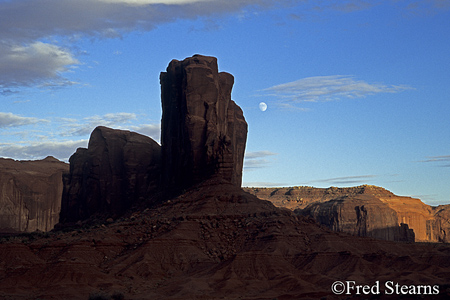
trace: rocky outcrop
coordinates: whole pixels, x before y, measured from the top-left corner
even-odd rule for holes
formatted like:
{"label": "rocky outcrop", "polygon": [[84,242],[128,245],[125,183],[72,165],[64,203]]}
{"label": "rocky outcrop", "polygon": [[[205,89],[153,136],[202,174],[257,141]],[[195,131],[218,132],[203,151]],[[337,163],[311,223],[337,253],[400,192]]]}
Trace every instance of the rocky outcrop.
{"label": "rocky outcrop", "polygon": [[[371,218],[371,229],[364,231],[370,236],[391,240],[411,240],[413,231],[416,242],[449,242],[448,233],[450,229],[450,205],[444,205],[437,207],[432,207],[423,203],[420,199],[398,196],[383,188],[369,185],[363,185],[358,187],[340,188],[334,187],[326,188],[300,187],[278,188],[245,188],[246,191],[257,196],[261,199],[268,200],[280,207],[286,207],[299,213],[311,216],[321,223],[335,230],[342,231],[360,236],[361,229],[358,220],[356,210],[363,206],[368,209],[367,199],[371,198],[370,206],[374,208],[367,212],[367,216]],[[393,223],[394,214],[397,221]],[[343,228],[342,222],[347,223]],[[379,229],[373,231],[374,226]]]}
{"label": "rocky outcrop", "polygon": [[[234,81],[233,76],[227,73],[218,73],[217,58],[197,55],[181,61],[173,60],[161,75],[162,106],[163,110],[162,121],[161,147],[150,138],[129,131],[115,130],[104,127],[97,127],[91,135],[87,150],[80,147],[70,159],[70,173],[64,177],[64,191],[62,200],[61,223],[68,223],[88,218],[95,214],[119,215],[140,199],[147,199],[161,190],[168,198],[195,184],[212,177],[218,177],[237,186],[241,186],[243,162],[246,141],[247,127],[242,111],[231,99],[231,92]],[[145,202],[151,206],[152,200]]]}
{"label": "rocky outcrop", "polygon": [[450,205],[441,205],[433,208],[434,219],[427,221],[427,232],[433,233],[428,238],[431,240],[442,242],[450,243]]}
{"label": "rocky outcrop", "polygon": [[0,158],[0,232],[5,233],[32,232],[37,230],[44,231],[51,230],[58,221],[61,204],[61,198],[63,187],[62,174],[68,171],[69,167],[66,163],[60,161],[52,157],[48,157],[43,160],[31,161],[18,161]]}
{"label": "rocky outcrop", "polygon": [[87,149],[81,147],[70,157],[70,172],[64,176],[64,190],[62,199],[61,218],[61,223],[75,222],[99,213],[114,216],[120,215],[134,203],[139,200],[148,200],[157,190],[160,178],[160,146],[149,137],[128,131],[118,130],[100,126],[92,132]]}
{"label": "rocky outcrop", "polygon": [[261,199],[271,201],[275,206],[288,208],[292,210],[305,208],[312,203],[329,201],[344,196],[349,196],[353,197],[363,194],[378,196],[382,195],[386,196],[394,194],[380,187],[369,185],[363,185],[355,187],[346,187],[340,188],[336,187],[322,188],[317,188],[309,186],[282,187],[272,188],[257,188],[247,187],[243,189]]}
{"label": "rocky outcrop", "polygon": [[218,73],[217,58],[195,55],[182,61],[174,60],[168,66],[166,72],[161,72],[162,124],[161,142],[162,150],[162,183],[165,189],[174,194],[195,184],[216,175],[238,186],[241,186],[243,161],[247,134],[247,124],[244,118],[242,110],[231,99],[231,92],[234,81],[233,75],[224,72]]}
{"label": "rocky outcrop", "polygon": [[360,195],[357,197],[351,197],[345,196],[325,202],[311,204],[303,210],[298,210],[301,214],[313,217],[318,223],[322,224],[335,231],[348,233],[357,236],[367,236],[385,240],[414,242],[415,239],[413,230],[408,228],[408,224],[398,224],[398,217],[396,212],[387,205],[372,195]]}

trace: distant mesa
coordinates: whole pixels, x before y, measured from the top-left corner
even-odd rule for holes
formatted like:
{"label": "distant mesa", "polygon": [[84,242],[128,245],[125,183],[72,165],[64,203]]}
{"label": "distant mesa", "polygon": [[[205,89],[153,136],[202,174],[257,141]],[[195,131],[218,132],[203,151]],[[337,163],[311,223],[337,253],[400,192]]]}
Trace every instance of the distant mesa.
{"label": "distant mesa", "polygon": [[32,161],[19,161],[8,159],[0,158],[0,233],[32,232],[37,230],[42,231],[50,231],[59,220],[59,215],[61,207],[61,196],[63,188],[62,174],[69,170],[69,165],[50,156],[42,160]]}
{"label": "distant mesa", "polygon": [[348,233],[357,236],[367,236],[385,240],[398,241],[439,242],[450,242],[449,231],[450,233],[450,205],[443,205],[436,207],[432,207],[415,198],[398,196],[385,189],[376,186],[365,185],[357,187],[343,188],[332,187],[328,188],[300,187],[278,188],[244,188],[244,190],[262,199],[270,201],[279,207],[284,207],[296,212],[297,214],[311,217],[317,222],[335,231]]}

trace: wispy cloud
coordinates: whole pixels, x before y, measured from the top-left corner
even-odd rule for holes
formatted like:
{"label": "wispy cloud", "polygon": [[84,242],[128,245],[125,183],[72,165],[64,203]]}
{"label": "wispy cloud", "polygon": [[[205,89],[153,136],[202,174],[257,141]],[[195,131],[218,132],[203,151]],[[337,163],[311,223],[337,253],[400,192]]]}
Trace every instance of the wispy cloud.
{"label": "wispy cloud", "polygon": [[450,155],[444,155],[442,156],[432,156],[428,157],[424,160],[420,161],[421,162],[430,163],[434,163],[441,167],[450,167]]}
{"label": "wispy cloud", "polygon": [[25,117],[21,116],[11,113],[0,112],[0,128],[5,128],[18,127],[22,126],[35,124],[40,123],[45,123],[50,122],[47,120],[30,117]]}
{"label": "wispy cloud", "polygon": [[273,162],[273,160],[270,160],[266,158],[268,157],[276,155],[278,154],[270,151],[265,150],[263,151],[249,152],[245,153],[244,160],[244,169],[251,169],[267,167],[269,164]]}
{"label": "wispy cloud", "polygon": [[343,98],[359,98],[379,93],[396,93],[413,88],[405,85],[389,85],[378,83],[369,83],[362,80],[356,80],[353,76],[339,75],[331,75],[329,76],[319,76],[303,78],[299,80],[270,87],[264,90],[269,95],[277,98],[285,102],[307,102],[328,101],[337,100]]}
{"label": "wispy cloud", "polygon": [[245,187],[281,187],[288,186],[290,185],[285,183],[267,182],[244,182],[243,185]]}
{"label": "wispy cloud", "polygon": [[[73,154],[77,147],[85,147],[89,136],[96,126],[105,126],[113,128],[134,131],[149,136],[158,141],[160,137],[160,122],[153,124],[144,123],[139,116],[133,113],[121,112],[102,115],[96,115],[79,119],[77,118],[51,118],[47,120],[0,112],[0,136],[8,136],[17,142],[0,143],[0,157],[10,157],[16,159],[40,159],[50,155],[62,160],[66,160]],[[32,129],[28,125],[33,125]]]}
{"label": "wispy cloud", "polygon": [[121,112],[119,113],[112,113],[106,114],[101,116],[97,115],[86,117],[80,120],[76,119],[59,119],[62,123],[61,127],[63,131],[61,135],[64,136],[83,136],[88,135],[92,132],[95,127],[100,126],[112,127],[117,128],[132,121],[137,119],[136,114],[132,113]]}
{"label": "wispy cloud", "polygon": [[338,177],[323,179],[310,181],[309,184],[314,183],[324,183],[334,185],[356,185],[367,184],[368,181],[372,179],[377,177],[377,175],[360,175],[358,176],[350,176]]}
{"label": "wispy cloud", "polygon": [[25,160],[32,160],[41,159],[46,157],[50,155],[55,157],[61,160],[67,161],[77,148],[82,147],[87,147],[87,140],[67,140],[65,141],[47,141],[41,142],[19,143],[6,143],[0,144],[0,157],[8,157],[16,159]]}
{"label": "wispy cloud", "polygon": [[151,4],[162,4],[171,5],[190,4],[200,2],[214,2],[211,0],[99,0],[99,1],[107,3],[111,3],[124,4],[140,6]]}
{"label": "wispy cloud", "polygon": [[276,106],[280,108],[280,109],[292,111],[299,111],[306,112],[311,110],[308,108],[299,107],[292,103],[278,102],[280,103],[276,103]]}
{"label": "wispy cloud", "polygon": [[331,4],[331,8],[339,11],[346,12],[351,12],[363,10],[370,8],[374,5],[376,1],[370,1],[354,0],[352,1],[339,1],[335,3]]}

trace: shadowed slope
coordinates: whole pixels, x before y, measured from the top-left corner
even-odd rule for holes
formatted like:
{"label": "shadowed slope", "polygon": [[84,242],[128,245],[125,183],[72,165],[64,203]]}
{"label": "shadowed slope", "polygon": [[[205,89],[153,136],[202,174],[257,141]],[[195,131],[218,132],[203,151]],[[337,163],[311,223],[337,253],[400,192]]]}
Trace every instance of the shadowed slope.
{"label": "shadowed slope", "polygon": [[396,243],[355,237],[330,231],[318,226],[309,219],[293,215],[290,211],[277,208],[267,201],[263,201],[220,179],[214,178],[194,187],[182,195],[158,207],[135,213],[115,222],[92,228],[81,228],[68,233],[53,233],[48,237],[25,243],[15,242],[0,244],[0,297],[10,296],[16,299],[29,299],[35,297],[50,299],[86,299],[90,293],[101,290],[110,293],[120,291],[128,299],[295,299],[332,297],[330,289],[332,283],[337,280],[354,280],[361,284],[372,284],[377,280],[394,280],[402,284],[446,284],[450,275],[450,247],[442,244],[429,245]]}

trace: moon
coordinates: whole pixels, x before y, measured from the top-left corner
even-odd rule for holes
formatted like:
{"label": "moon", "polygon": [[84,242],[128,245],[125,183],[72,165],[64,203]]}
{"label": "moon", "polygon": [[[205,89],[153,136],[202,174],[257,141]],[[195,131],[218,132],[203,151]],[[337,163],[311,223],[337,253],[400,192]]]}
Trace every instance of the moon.
{"label": "moon", "polygon": [[264,102],[260,102],[259,105],[259,109],[264,112],[265,111],[266,111],[268,107],[266,103]]}

